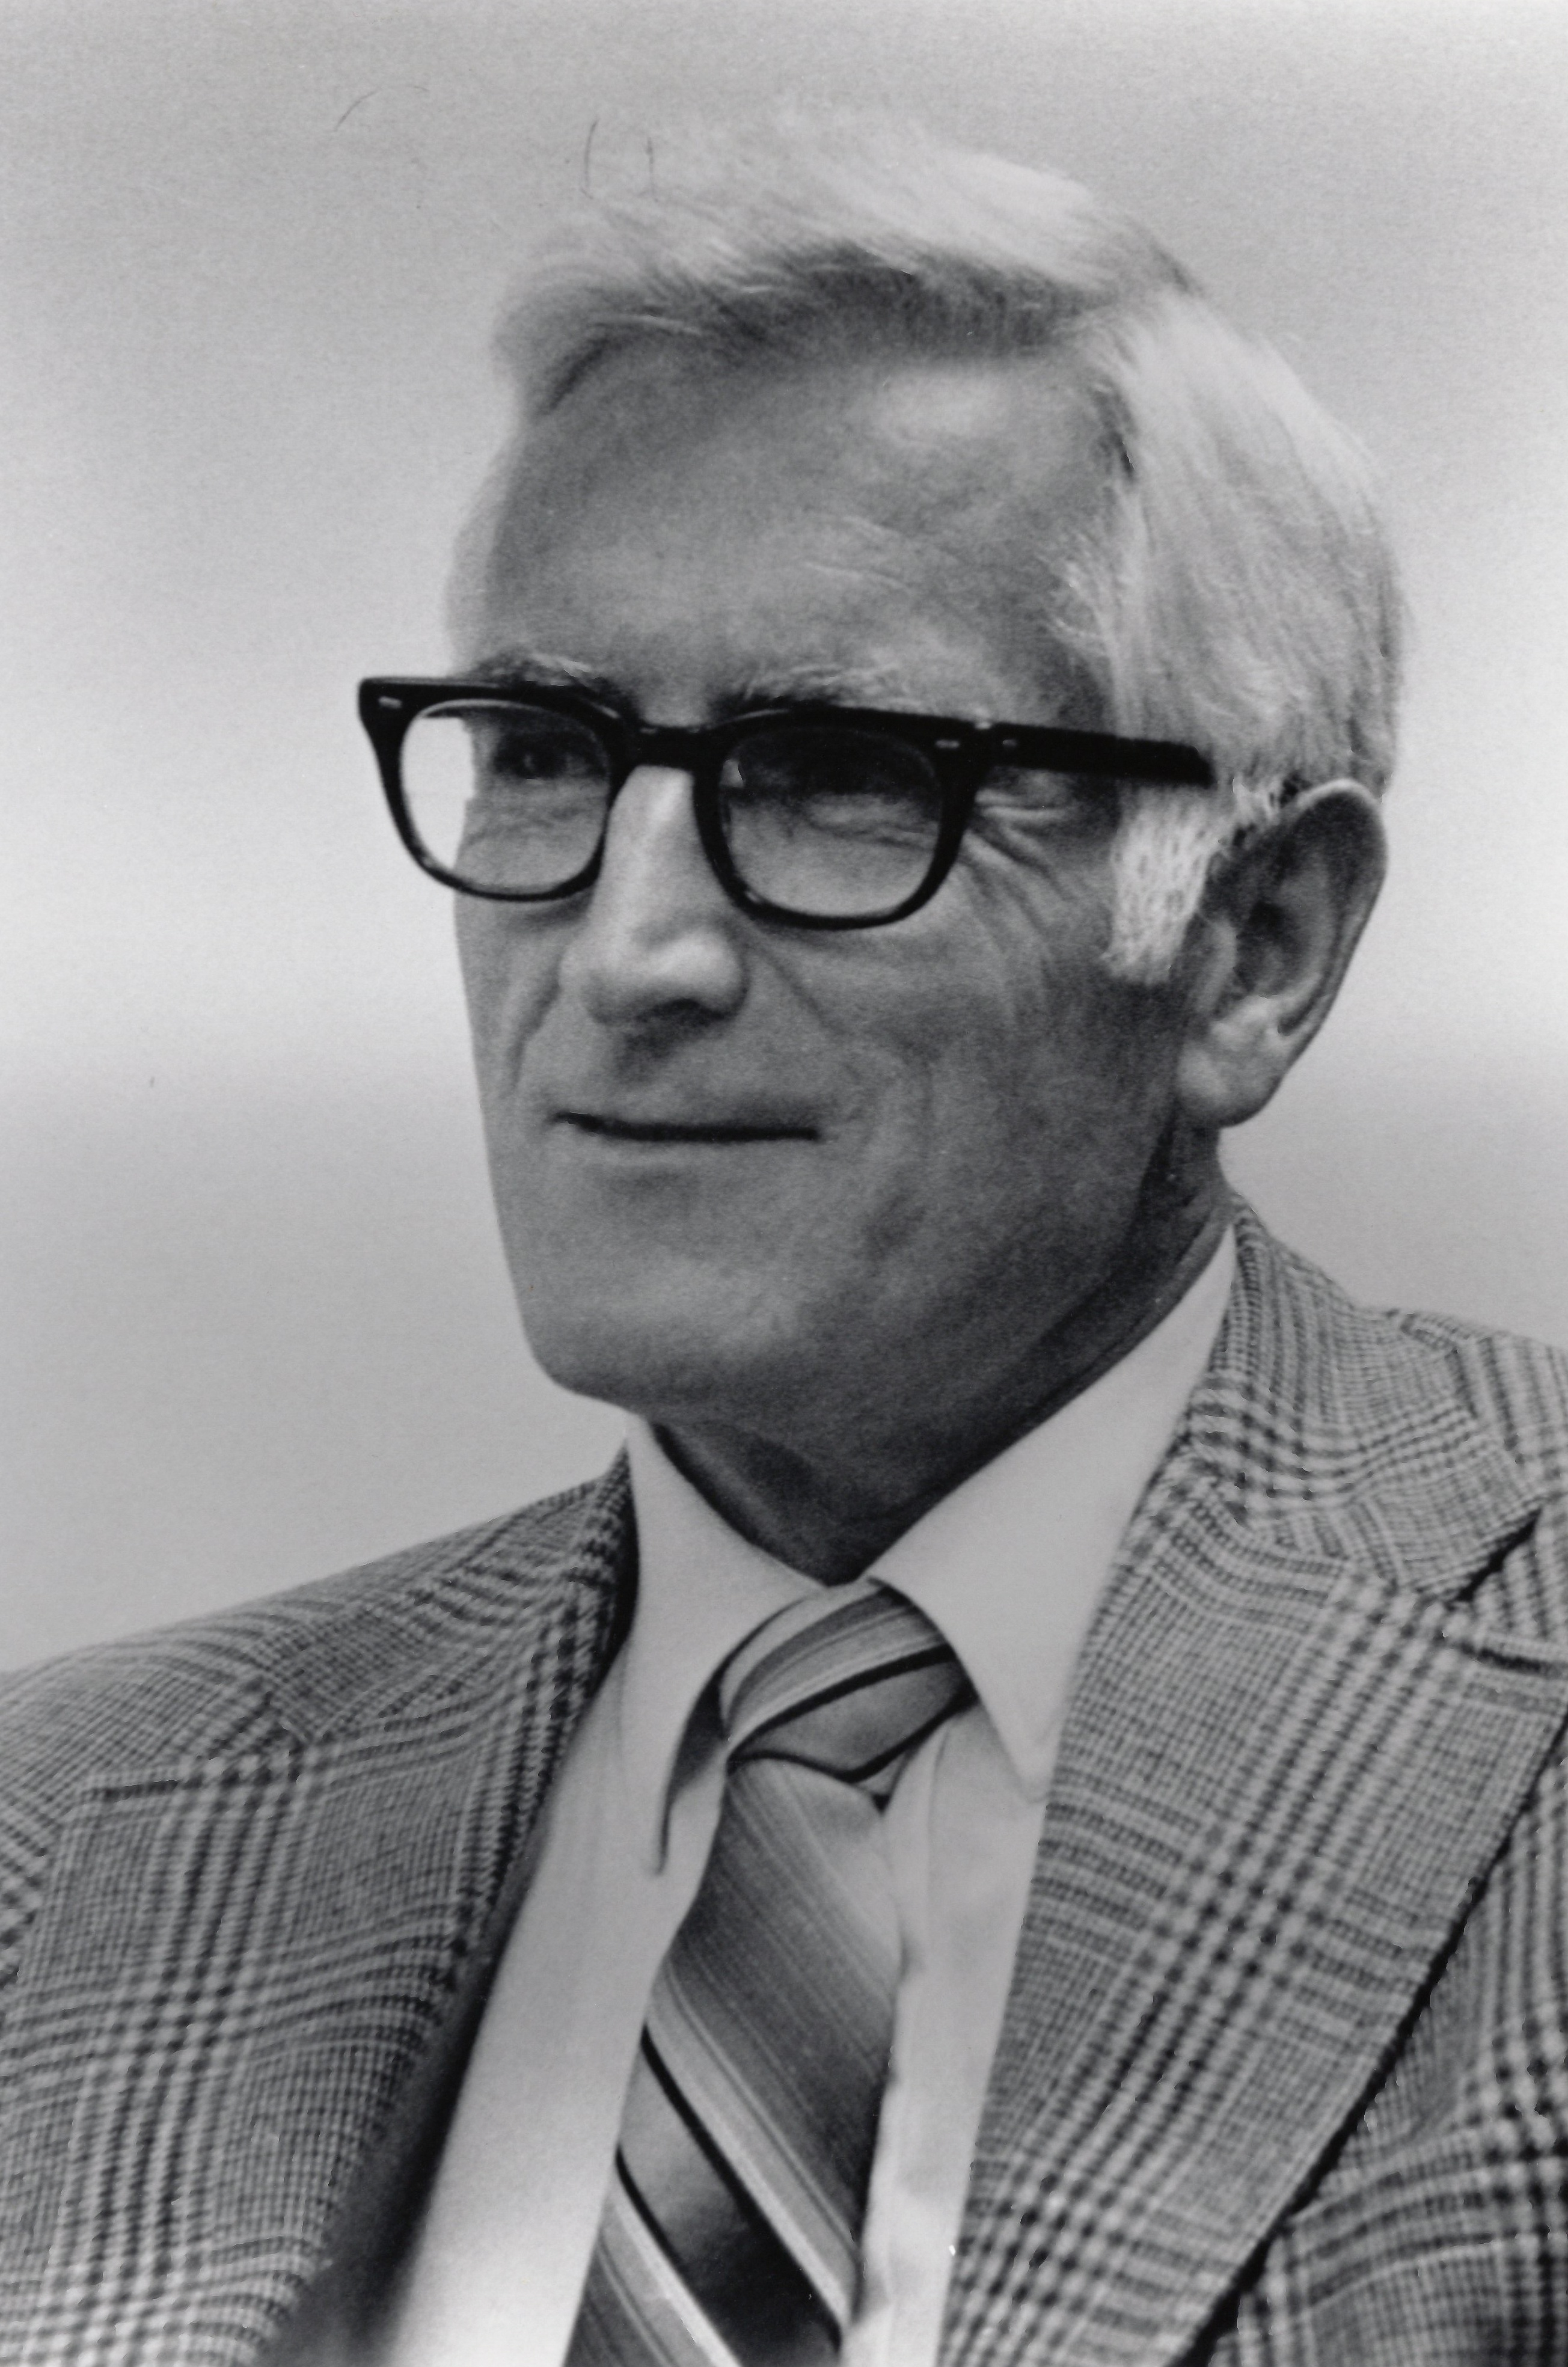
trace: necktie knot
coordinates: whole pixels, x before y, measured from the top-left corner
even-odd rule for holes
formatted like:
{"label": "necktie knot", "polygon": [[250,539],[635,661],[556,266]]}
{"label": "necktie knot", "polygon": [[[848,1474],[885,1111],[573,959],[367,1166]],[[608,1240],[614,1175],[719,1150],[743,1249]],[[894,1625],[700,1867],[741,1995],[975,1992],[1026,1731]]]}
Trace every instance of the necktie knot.
{"label": "necktie knot", "polygon": [[765,1758],[788,1760],[874,1789],[887,1788],[915,1744],[973,1696],[960,1665],[937,1629],[913,1603],[869,1580],[791,1606],[766,1623],[733,1657],[721,1681],[720,1704],[732,1766]]}

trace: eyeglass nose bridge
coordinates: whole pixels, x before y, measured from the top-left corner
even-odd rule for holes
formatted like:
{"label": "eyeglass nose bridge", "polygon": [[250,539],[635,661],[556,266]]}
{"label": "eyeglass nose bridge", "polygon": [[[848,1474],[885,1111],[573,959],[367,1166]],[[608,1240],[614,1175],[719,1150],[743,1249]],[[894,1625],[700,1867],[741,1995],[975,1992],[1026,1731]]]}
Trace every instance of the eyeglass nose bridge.
{"label": "eyeglass nose bridge", "polygon": [[615,788],[617,796],[633,772],[651,765],[687,774],[699,796],[714,769],[719,753],[718,736],[711,728],[686,727],[632,722],[627,724],[616,770]]}
{"label": "eyeglass nose bridge", "polygon": [[687,810],[703,863],[728,902],[743,909],[763,909],[763,903],[740,878],[725,844],[717,810],[718,783],[728,740],[722,730],[627,722],[619,746],[609,751],[611,766],[605,814],[593,859],[576,885],[586,889],[597,887],[603,875],[608,846],[623,793],[636,773],[653,768],[685,776]]}

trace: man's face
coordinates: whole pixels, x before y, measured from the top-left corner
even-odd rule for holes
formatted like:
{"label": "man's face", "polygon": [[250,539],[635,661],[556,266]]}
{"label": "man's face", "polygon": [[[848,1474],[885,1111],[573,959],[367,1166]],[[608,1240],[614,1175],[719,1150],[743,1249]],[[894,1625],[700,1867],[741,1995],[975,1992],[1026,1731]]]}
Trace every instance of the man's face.
{"label": "man's face", "polygon": [[[819,934],[750,917],[729,903],[701,854],[685,776],[650,767],[631,776],[613,811],[600,878],[586,895],[536,908],[460,899],[460,941],[500,1219],[530,1342],[559,1381],[672,1424],[715,1422],[796,1450],[901,1419],[925,1430],[1016,1394],[1067,1318],[1129,1256],[1139,1192],[1170,1114],[1176,1032],[1170,998],[1113,982],[1099,965],[1108,916],[1108,816],[1040,776],[997,782],[983,797],[957,866],[927,907],[891,927]],[[725,369],[642,353],[600,368],[535,435],[511,494],[476,660],[563,663],[609,685],[646,720],[688,726],[790,693],[977,718],[1099,724],[1092,697],[1019,597],[1085,526],[1103,480],[1088,409],[1055,366],[860,360]]]}

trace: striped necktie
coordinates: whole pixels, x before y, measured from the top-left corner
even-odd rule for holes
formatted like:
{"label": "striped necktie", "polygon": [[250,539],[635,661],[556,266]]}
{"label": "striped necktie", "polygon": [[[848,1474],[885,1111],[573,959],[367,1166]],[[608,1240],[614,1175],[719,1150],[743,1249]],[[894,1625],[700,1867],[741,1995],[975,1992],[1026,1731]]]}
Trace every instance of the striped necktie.
{"label": "striped necktie", "polygon": [[719,1690],[728,1765],[722,1809],[703,1880],[655,1980],[624,2111],[616,2163],[566,2367],[812,2367],[835,2359],[855,2308],[860,2231],[891,2044],[901,1944],[879,1814],[913,1748],[972,1695],[952,1652],[917,1609],[869,1580],[794,1605],[767,1621],[727,1663]]}

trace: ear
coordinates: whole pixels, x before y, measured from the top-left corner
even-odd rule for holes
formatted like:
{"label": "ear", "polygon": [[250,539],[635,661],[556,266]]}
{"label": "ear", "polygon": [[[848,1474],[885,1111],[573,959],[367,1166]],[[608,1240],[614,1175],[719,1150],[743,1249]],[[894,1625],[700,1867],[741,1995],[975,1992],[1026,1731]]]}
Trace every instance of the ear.
{"label": "ear", "polygon": [[1386,864],[1386,840],[1377,803],[1359,784],[1342,780],[1316,787],[1290,803],[1267,831],[1247,844],[1211,882],[1188,950],[1188,1016],[1176,1079],[1178,1101],[1193,1127],[1209,1133],[1241,1122],[1261,1111],[1327,1015],[1381,887]]}

